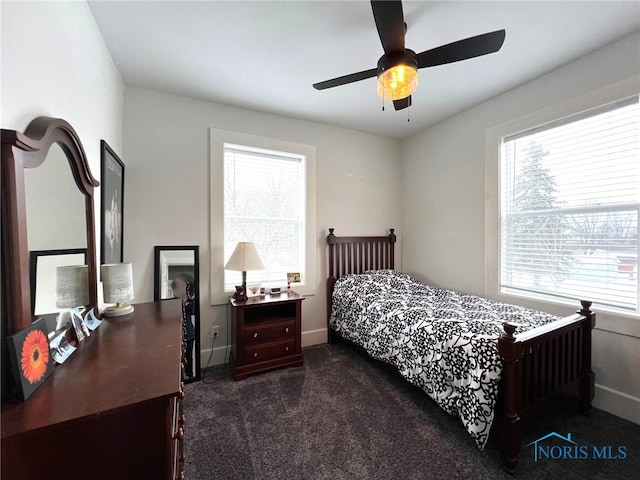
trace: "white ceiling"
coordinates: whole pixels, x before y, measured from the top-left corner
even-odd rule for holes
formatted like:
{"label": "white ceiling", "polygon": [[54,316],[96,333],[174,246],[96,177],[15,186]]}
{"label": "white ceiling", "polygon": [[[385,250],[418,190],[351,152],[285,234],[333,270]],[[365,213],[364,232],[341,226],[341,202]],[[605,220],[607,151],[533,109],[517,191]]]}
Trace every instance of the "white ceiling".
{"label": "white ceiling", "polygon": [[406,110],[395,112],[390,102],[382,112],[382,102],[376,95],[375,78],[323,91],[312,89],[313,83],[375,67],[382,51],[369,2],[365,1],[198,1],[194,2],[136,1],[90,1],[89,5],[125,83],[239,107],[325,123],[392,137],[403,138],[496,95],[543,74],[640,29],[640,1],[522,1],[500,2],[474,1],[404,1],[403,6],[407,26],[406,47],[418,52],[468,37],[504,28],[507,32],[504,47],[495,54],[419,71],[420,87],[414,95],[408,123]]}

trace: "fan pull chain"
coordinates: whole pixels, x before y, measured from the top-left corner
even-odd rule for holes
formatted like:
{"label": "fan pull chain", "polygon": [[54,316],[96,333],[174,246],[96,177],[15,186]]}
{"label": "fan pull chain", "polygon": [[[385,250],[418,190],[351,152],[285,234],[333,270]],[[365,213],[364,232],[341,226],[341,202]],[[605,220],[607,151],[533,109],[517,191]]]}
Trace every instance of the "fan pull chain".
{"label": "fan pull chain", "polygon": [[409,102],[409,106],[407,108],[407,122],[410,122],[410,116],[411,102]]}
{"label": "fan pull chain", "polygon": [[385,98],[384,100],[384,95],[383,93],[382,102],[382,109],[383,113],[385,110],[384,102]]}

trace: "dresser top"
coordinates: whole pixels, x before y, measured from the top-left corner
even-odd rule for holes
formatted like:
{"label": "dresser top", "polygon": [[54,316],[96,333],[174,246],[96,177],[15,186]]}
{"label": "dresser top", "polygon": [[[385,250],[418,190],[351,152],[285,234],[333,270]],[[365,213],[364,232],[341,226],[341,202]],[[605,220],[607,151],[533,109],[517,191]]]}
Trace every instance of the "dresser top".
{"label": "dresser top", "polygon": [[182,316],[180,299],[175,299],[134,305],[135,311],[131,315],[104,320],[97,330],[93,331],[64,364],[55,366],[53,373],[25,402],[2,405],[1,430],[2,438],[35,429],[44,428],[64,422],[100,414],[159,398],[175,396],[180,391],[181,366]]}
{"label": "dresser top", "polygon": [[246,301],[237,301],[232,297],[228,298],[233,307],[250,307],[278,303],[294,302],[299,300],[303,300],[305,299],[294,291],[283,291],[282,293],[273,295],[271,294],[260,296],[249,297]]}

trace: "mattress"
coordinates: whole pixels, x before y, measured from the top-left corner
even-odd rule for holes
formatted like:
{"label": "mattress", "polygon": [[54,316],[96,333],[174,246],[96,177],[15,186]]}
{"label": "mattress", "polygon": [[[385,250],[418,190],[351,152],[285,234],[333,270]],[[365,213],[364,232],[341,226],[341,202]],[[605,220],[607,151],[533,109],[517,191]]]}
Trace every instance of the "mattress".
{"label": "mattress", "polygon": [[503,332],[502,324],[507,321],[516,326],[516,334],[559,319],[559,317],[520,306],[493,301],[477,296],[434,287],[420,282],[406,274],[392,270],[378,270],[356,275],[346,275],[338,279],[334,286],[330,326],[343,337],[363,347],[372,357],[386,362],[396,367],[404,378],[421,388],[449,414],[458,416],[481,450],[486,445],[493,420],[502,368],[497,346],[497,339]]}

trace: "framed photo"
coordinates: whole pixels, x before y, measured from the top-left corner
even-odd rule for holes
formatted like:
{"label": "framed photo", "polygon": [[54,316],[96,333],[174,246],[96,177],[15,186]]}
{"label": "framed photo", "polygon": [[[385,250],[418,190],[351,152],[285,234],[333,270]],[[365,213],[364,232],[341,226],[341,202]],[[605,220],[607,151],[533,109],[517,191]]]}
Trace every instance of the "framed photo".
{"label": "framed photo", "polygon": [[44,317],[32,323],[29,327],[7,338],[10,358],[13,370],[17,393],[20,399],[24,401],[41,385],[52,372],[54,363],[50,351],[47,326]]}
{"label": "framed photo", "polygon": [[71,317],[71,321],[76,334],[76,337],[79,343],[91,335],[87,325],[84,320],[82,313],[78,308],[70,309]]}
{"label": "framed photo", "polygon": [[124,182],[125,166],[121,160],[103,139],[101,145],[101,260],[100,264],[123,263],[123,217],[124,195]]}
{"label": "framed photo", "polygon": [[294,283],[300,283],[301,280],[301,276],[299,272],[289,272],[291,273],[287,273],[287,280],[289,284]]}
{"label": "framed photo", "polygon": [[244,293],[249,297],[256,297],[260,295],[260,288],[261,290],[260,284],[247,284],[247,292]]}

